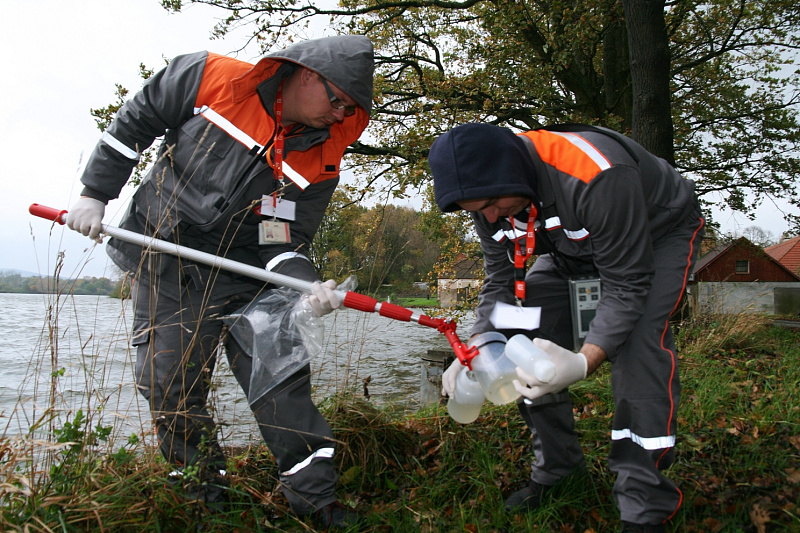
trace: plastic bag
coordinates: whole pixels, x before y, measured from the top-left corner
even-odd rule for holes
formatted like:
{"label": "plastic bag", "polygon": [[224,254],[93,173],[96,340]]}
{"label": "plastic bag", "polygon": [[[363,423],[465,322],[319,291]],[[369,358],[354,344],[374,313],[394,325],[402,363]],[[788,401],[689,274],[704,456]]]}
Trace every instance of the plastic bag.
{"label": "plastic bag", "polygon": [[321,352],[324,329],[322,320],[315,316],[300,292],[286,288],[277,288],[268,291],[234,313],[222,318],[230,333],[252,360],[252,370],[247,401],[251,405],[311,361],[313,357]]}

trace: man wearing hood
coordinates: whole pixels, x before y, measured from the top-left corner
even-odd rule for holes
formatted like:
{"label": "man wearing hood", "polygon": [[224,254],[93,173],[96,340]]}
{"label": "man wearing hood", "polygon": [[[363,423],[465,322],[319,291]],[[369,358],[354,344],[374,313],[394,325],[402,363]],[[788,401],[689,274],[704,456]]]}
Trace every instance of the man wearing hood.
{"label": "man wearing hood", "polygon": [[[106,202],[118,197],[141,153],[159,136],[164,136],[156,161],[134,195],[120,227],[314,283],[308,302],[318,317],[339,306],[333,279],[321,284],[307,254],[338,180],[340,163],[346,148],[357,140],[367,126],[372,103],[374,57],[372,43],[364,36],[338,36],[300,42],[263,58],[255,65],[204,51],[176,57],[121,108],[92,153],[81,179],[85,189],[67,216],[68,227],[98,240]],[[223,327],[221,317],[243,306],[270,287],[250,279],[111,239],[108,252],[117,265],[134,276],[134,344],[137,348],[136,384],[150,405],[162,454],[175,468],[171,478],[182,478],[188,495],[217,508],[225,502],[225,458],[216,438],[216,428],[206,403]],[[283,490],[294,512],[325,527],[346,525],[357,517],[336,502],[332,430],[312,402],[308,364],[282,386],[251,406],[263,436],[278,464]],[[224,342],[230,366],[246,394],[249,388],[252,360],[229,335]],[[200,474],[183,476],[188,465]]]}
{"label": "man wearing hood", "polygon": [[[573,413],[567,387],[591,374],[606,360],[610,361],[615,409],[608,466],[617,474],[613,492],[625,531],[662,531],[682,502],[682,493],[661,471],[673,463],[680,387],[675,347],[668,319],[678,306],[704,233],[704,221],[691,181],[682,178],[674,168],[622,135],[607,129],[578,125],[545,128],[516,135],[507,129],[486,124],[465,124],[448,131],[433,143],[429,156],[437,204],[444,213],[463,209],[471,213],[484,255],[486,278],[479,299],[472,335],[495,330],[508,335],[523,332],[548,353],[556,368],[556,376],[546,384],[518,368],[519,411],[531,430],[535,459],[528,484],[505,500],[508,512],[536,509],[547,492],[565,477],[585,469],[583,453],[574,430]],[[601,287],[595,315],[582,342],[576,345],[570,306],[570,279],[599,278]],[[496,327],[498,309],[541,308],[539,323]],[[443,375],[443,392],[451,396],[461,365],[458,360]],[[537,258],[528,271],[525,262],[534,254]]]}

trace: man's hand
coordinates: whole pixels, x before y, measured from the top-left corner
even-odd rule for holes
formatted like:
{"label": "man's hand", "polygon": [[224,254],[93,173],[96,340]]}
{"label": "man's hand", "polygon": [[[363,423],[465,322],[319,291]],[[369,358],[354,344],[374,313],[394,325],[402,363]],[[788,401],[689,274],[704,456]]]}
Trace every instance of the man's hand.
{"label": "man's hand", "polygon": [[338,285],[335,280],[331,279],[322,283],[317,281],[312,284],[311,293],[307,297],[313,313],[316,317],[321,317],[340,307],[341,303],[334,291]]}
{"label": "man's hand", "polygon": [[517,371],[520,381],[514,380],[514,386],[521,395],[529,399],[534,399],[553,392],[558,392],[578,381],[587,378],[587,358],[581,353],[575,353],[545,339],[535,338],[533,343],[546,352],[550,357],[555,367],[555,376],[549,382],[545,383],[526,373],[518,367]]}
{"label": "man's hand", "polygon": [[98,242],[103,242],[99,236],[102,229],[102,220],[104,215],[105,207],[104,203],[96,199],[84,196],[78,199],[68,212],[66,223],[69,228],[91,238]]}
{"label": "man's hand", "polygon": [[459,373],[464,366],[457,357],[443,374],[442,377],[442,396],[452,397],[455,391],[457,377]]}

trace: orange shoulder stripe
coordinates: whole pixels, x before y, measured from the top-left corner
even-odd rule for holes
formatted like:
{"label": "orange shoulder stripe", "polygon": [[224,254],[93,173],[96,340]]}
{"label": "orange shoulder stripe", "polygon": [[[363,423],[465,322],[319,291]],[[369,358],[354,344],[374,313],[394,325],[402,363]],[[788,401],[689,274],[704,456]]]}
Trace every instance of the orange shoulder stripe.
{"label": "orange shoulder stripe", "polygon": [[522,133],[532,141],[542,161],[569,175],[587,183],[602,171],[612,166],[605,156],[590,143],[581,137],[571,133],[555,132],[544,130],[536,130]]}
{"label": "orange shoulder stripe", "polygon": [[[196,109],[207,106],[226,119],[261,145],[268,145],[274,135],[274,119],[265,111],[255,88],[259,82],[274,74],[280,64],[277,60],[271,64],[263,60],[257,64],[258,76],[252,74],[253,65],[239,60],[216,54],[209,53],[195,105]],[[339,173],[341,160],[347,147],[358,139],[370,120],[366,112],[359,108],[355,115],[331,126],[331,137],[324,144],[313,146],[303,152],[289,152],[285,161],[312,183],[336,177]],[[245,94],[251,90],[251,95]]]}

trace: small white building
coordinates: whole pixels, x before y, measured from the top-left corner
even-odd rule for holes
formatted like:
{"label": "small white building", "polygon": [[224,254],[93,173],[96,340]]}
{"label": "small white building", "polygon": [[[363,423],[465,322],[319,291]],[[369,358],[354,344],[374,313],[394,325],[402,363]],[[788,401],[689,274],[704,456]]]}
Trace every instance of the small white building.
{"label": "small white building", "polygon": [[449,277],[442,276],[437,279],[437,298],[441,307],[454,307],[458,302],[465,301],[473,296],[479,291],[484,277],[483,264],[481,259],[477,258],[470,258],[462,253],[457,259]]}

